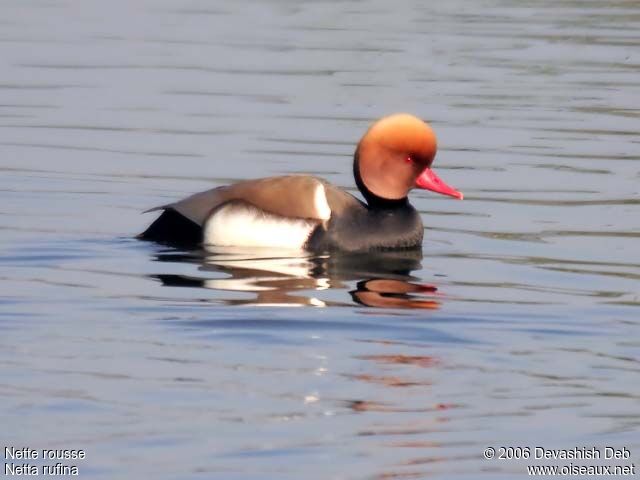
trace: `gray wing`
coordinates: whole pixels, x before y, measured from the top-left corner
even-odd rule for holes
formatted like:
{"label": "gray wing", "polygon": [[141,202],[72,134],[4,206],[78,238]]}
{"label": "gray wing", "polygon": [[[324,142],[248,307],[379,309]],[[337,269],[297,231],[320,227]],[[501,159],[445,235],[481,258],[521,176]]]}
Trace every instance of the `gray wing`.
{"label": "gray wing", "polygon": [[328,220],[331,215],[331,208],[327,199],[327,192],[325,188],[331,187],[315,177],[292,175],[293,176],[274,177],[240,182],[229,186],[223,186],[195,194],[179,201],[154,208],[147,211],[165,210],[169,209],[174,210],[202,227],[212,210],[227,202],[234,200],[241,200],[253,205],[265,211],[279,216],[312,219],[323,221]]}

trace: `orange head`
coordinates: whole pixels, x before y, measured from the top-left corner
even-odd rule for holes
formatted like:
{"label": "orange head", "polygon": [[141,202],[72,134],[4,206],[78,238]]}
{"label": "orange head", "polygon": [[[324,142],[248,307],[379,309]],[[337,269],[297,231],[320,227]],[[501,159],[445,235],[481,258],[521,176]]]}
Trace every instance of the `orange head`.
{"label": "orange head", "polygon": [[400,113],[384,117],[373,124],[361,139],[355,154],[354,171],[359,188],[368,201],[372,198],[371,194],[386,200],[397,200],[405,198],[412,188],[421,188],[462,199],[462,194],[440,180],[430,168],[436,155],[437,143],[435,134],[428,124],[416,117],[409,114]]}

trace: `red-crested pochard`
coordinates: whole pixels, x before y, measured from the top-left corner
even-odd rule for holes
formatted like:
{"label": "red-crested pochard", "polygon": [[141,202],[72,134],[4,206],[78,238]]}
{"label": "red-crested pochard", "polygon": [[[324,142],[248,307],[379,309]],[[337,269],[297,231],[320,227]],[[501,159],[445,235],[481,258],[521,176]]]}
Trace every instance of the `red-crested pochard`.
{"label": "red-crested pochard", "polygon": [[380,119],[371,126],[360,141],[354,155],[353,170],[356,183],[366,203],[322,179],[304,175],[283,176],[244,181],[198,193],[179,201],[152,209],[164,211],[139,238],[169,243],[224,246],[292,248],[320,251],[334,250],[357,251],[420,248],[423,240],[423,225],[419,214],[408,201],[407,195],[412,188],[420,188],[462,199],[462,194],[442,181],[431,168],[437,149],[436,137],[430,125],[410,114],[395,114]]}

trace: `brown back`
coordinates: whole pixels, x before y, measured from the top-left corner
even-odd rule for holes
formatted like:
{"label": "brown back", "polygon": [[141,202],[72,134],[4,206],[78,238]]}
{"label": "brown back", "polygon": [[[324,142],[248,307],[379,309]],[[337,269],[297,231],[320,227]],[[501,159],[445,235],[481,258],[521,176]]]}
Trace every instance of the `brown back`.
{"label": "brown back", "polygon": [[319,187],[323,188],[330,207],[333,213],[333,202],[339,209],[345,200],[339,193],[349,196],[334,187],[314,177],[299,175],[275,177],[244,181],[232,185],[219,187],[208,191],[198,193],[177,202],[159,207],[159,209],[173,209],[199,225],[203,226],[207,218],[214,209],[227,202],[235,200],[245,201],[267,212],[284,217],[312,219],[322,221],[327,220],[325,211],[319,210],[316,201],[316,192]]}

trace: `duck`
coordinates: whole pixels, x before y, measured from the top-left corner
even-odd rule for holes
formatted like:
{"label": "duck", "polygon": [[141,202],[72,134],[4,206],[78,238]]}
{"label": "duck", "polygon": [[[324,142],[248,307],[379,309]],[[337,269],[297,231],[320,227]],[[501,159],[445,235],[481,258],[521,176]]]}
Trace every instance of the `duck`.
{"label": "duck", "polygon": [[173,245],[202,245],[206,246],[292,249],[314,252],[363,252],[421,248],[424,232],[421,216],[407,198],[412,189],[422,189],[463,200],[463,194],[440,179],[432,168],[437,150],[436,134],[428,123],[411,114],[397,113],[383,117],[371,124],[357,145],[353,158],[353,173],[356,185],[364,201],[321,178],[309,175],[289,175],[247,180],[197,193],[178,201],[153,208],[146,212],[161,211],[160,216],[137,238]]}

